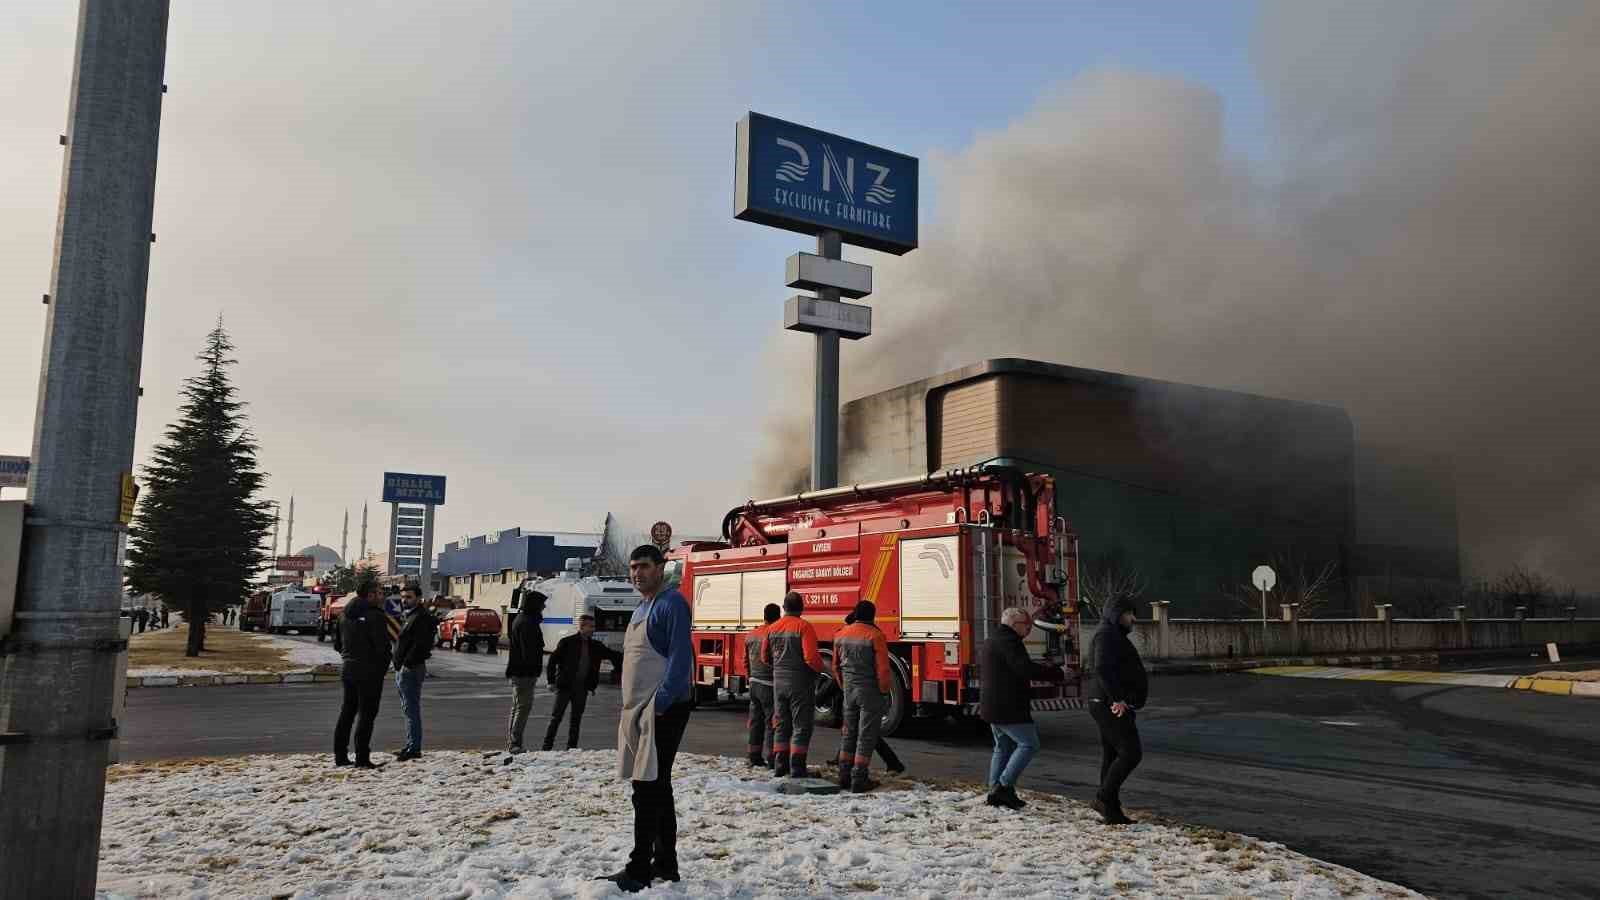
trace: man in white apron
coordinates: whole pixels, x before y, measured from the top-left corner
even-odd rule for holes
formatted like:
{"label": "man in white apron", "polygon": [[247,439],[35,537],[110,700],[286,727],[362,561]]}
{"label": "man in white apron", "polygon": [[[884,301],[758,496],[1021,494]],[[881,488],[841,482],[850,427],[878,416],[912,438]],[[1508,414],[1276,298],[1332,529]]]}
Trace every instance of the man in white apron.
{"label": "man in white apron", "polygon": [[689,605],[677,590],[663,587],[665,557],[657,547],[644,544],[630,555],[630,578],[644,599],[631,618],[623,646],[622,707],[618,730],[619,777],[631,780],[635,813],[634,848],[624,869],[606,878],[627,892],[640,892],[656,879],[679,881],[676,847],[677,826],[671,782],[671,767],[686,728],[692,704],[692,652]]}

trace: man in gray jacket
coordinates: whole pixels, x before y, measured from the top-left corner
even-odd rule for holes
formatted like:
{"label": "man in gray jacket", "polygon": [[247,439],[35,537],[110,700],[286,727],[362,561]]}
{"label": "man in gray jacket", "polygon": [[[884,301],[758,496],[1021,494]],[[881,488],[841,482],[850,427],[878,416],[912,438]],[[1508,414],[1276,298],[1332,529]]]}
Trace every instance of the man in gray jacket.
{"label": "man in gray jacket", "polygon": [[782,611],[778,604],[768,603],[763,612],[764,624],[747,635],[745,644],[750,685],[750,695],[748,717],[748,760],[751,767],[773,766],[774,704],[773,671],[771,665],[762,660],[762,650],[767,629],[781,617]]}

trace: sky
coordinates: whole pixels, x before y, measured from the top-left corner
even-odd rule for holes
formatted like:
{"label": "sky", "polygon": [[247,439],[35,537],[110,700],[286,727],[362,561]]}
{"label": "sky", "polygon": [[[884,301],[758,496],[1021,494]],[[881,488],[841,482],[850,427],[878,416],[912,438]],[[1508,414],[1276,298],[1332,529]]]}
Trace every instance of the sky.
{"label": "sky", "polygon": [[[764,488],[757,477],[775,417],[809,410],[810,387],[791,375],[810,338],[781,331],[784,257],[814,247],[806,237],[732,219],[734,123],[752,109],[921,157],[923,240],[961,235],[973,167],[998,140],[1099,109],[1065,100],[1118,78],[1180,86],[1214,113],[1213,152],[1259,188],[1303,175],[1308,133],[1330,125],[1295,108],[1296,54],[1315,57],[1318,91],[1332,79],[1381,93],[1393,84],[1359,77],[1361,65],[1396,67],[1429,19],[1359,3],[1264,8],[1255,3],[1090,2],[947,4],[576,3],[174,3],[170,25],[136,466],[169,423],[206,332],[220,316],[237,346],[236,381],[259,443],[271,499],[296,498],[295,543],[339,546],[341,514],[374,504],[373,535],[382,535],[379,489],[384,470],[446,474],[450,498],[439,511],[439,542],[504,527],[592,532],[613,511],[633,530],[665,518],[682,534],[714,533],[723,512]],[[29,452],[56,213],[75,24],[72,3],[30,0],[7,6],[0,54],[0,454]],[[917,307],[892,291],[926,286],[914,273],[933,260],[926,247],[902,259],[848,247],[845,257],[881,268],[874,316],[892,337],[897,313]],[[1135,355],[1122,371],[1272,389],[1237,372],[1186,371]],[[1317,53],[1323,26],[1351,42]],[[1290,17],[1294,41],[1272,40]]]}

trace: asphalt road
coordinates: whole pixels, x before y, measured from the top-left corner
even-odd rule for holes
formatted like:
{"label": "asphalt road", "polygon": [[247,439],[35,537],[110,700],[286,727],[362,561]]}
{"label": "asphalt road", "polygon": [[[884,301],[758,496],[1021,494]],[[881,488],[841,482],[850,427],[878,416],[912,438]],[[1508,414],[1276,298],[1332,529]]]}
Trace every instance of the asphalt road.
{"label": "asphalt road", "polygon": [[[1503,690],[1280,678],[1242,674],[1168,676],[1153,680],[1151,706],[1140,714],[1145,761],[1125,788],[1124,801],[1136,817],[1156,815],[1259,836],[1439,897],[1597,897],[1600,889],[1600,702]],[[328,751],[340,693],[334,685],[271,685],[131,690],[122,750],[123,760],[277,752]],[[428,681],[424,701],[426,749],[502,747],[509,691],[503,681],[457,671]],[[1022,787],[1089,799],[1098,769],[1098,739],[1087,713],[1041,716],[1044,748],[1024,777]],[[982,782],[989,751],[988,737],[964,722],[916,722],[892,742],[914,774]],[[742,755],[744,718],[737,708],[706,708],[696,711],[684,744],[687,751]],[[590,702],[582,747],[613,747],[618,693],[605,686]],[[400,745],[403,722],[392,690],[385,698],[374,746],[386,750]],[[535,745],[548,722],[549,696],[541,693],[527,737]],[[824,756],[834,748],[834,734],[824,732],[815,743]]]}

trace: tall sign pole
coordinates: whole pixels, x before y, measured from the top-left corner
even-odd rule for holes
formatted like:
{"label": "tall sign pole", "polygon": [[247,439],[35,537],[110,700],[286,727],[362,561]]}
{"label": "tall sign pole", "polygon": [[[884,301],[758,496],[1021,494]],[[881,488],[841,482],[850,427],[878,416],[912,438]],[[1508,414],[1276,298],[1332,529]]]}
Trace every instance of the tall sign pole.
{"label": "tall sign pole", "polygon": [[90,898],[95,892],[107,763],[117,724],[112,717],[122,586],[116,561],[119,538],[125,533],[124,479],[131,476],[149,265],[169,5],[167,0],[81,0],[65,147],[65,158],[30,476],[16,619],[0,657],[0,897]]}
{"label": "tall sign pole", "polygon": [[871,333],[871,307],[842,302],[841,297],[858,299],[871,294],[871,267],[843,261],[842,244],[848,243],[899,255],[917,247],[918,161],[912,157],[752,112],[741,119],[736,128],[735,218],[817,236],[817,254],[797,253],[787,260],[785,285],[814,291],[816,295],[792,295],[785,304],[785,329],[815,334],[813,431],[811,485],[813,491],[838,486],[839,340],[863,338]]}

